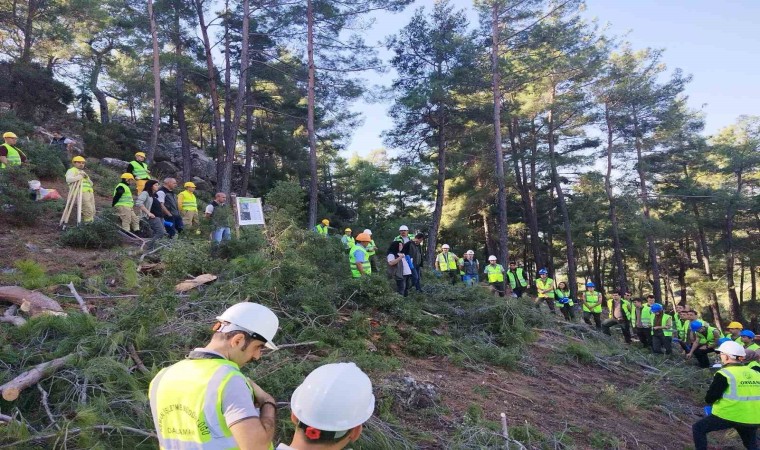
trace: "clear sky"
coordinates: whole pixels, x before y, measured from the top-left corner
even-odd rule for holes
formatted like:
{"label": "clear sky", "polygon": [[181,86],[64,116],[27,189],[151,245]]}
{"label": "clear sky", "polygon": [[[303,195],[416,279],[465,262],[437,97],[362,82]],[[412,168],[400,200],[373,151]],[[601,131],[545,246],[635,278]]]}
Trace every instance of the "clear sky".
{"label": "clear sky", "polygon": [[[680,68],[694,78],[686,90],[692,108],[704,111],[706,118],[706,133],[711,134],[721,128],[734,122],[739,115],[760,115],[760,33],[757,26],[760,15],[760,0],[586,0],[587,8],[584,14],[589,20],[597,18],[601,26],[607,25],[607,35],[623,37],[635,48],[651,47],[665,49],[664,60],[669,69]],[[393,125],[387,115],[388,103],[372,103],[358,102],[353,109],[364,114],[364,125],[355,131],[347,152],[364,154],[383,145],[380,133]],[[401,14],[378,14],[374,26],[367,36],[368,43],[379,42],[405,25],[416,8],[423,6],[429,11],[435,0],[417,0]],[[369,85],[389,84],[393,77],[393,71],[381,75],[366,74]],[[472,0],[453,0],[457,8],[470,10],[471,25],[476,25],[477,18],[472,9]],[[381,48],[381,55],[387,58],[388,53]]]}

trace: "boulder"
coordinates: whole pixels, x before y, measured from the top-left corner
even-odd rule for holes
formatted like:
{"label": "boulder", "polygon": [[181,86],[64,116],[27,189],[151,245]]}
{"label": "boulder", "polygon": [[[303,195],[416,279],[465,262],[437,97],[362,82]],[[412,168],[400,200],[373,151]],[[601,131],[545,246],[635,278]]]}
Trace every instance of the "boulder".
{"label": "boulder", "polygon": [[119,159],[106,157],[101,159],[100,162],[101,164],[115,169],[122,172],[126,171],[129,164],[128,162]]}
{"label": "boulder", "polygon": [[169,161],[160,161],[155,163],[151,168],[151,174],[155,177],[159,177],[162,179],[168,177],[178,177],[179,175],[180,169]]}
{"label": "boulder", "polygon": [[199,190],[212,193],[213,194],[215,193],[214,186],[209,182],[203,179],[196,176],[191,181],[196,185],[196,189]]}
{"label": "boulder", "polygon": [[430,383],[416,380],[412,375],[408,373],[404,375],[393,375],[387,378],[381,386],[382,391],[395,397],[394,405],[401,405],[406,408],[417,409],[429,408],[435,406],[439,400],[439,396],[434,385]]}

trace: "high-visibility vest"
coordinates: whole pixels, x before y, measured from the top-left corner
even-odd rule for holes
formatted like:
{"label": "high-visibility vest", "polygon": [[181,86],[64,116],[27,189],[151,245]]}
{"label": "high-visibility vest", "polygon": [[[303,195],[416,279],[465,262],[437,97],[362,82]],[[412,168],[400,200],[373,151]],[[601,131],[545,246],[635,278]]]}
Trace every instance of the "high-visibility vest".
{"label": "high-visibility vest", "polygon": [[[83,177],[81,181],[82,181],[81,186],[81,192],[93,192],[93,185],[89,177]],[[72,176],[76,176],[81,171],[75,167],[71,167],[66,174],[67,179],[71,173]]]}
{"label": "high-visibility vest", "polygon": [[641,319],[642,327],[647,328],[647,327],[651,327],[652,321],[652,319],[651,306],[647,304],[642,307],[641,314]]}
{"label": "high-visibility vest", "polygon": [[451,270],[458,270],[457,262],[458,258],[454,253],[449,252],[445,255],[442,251],[437,257],[438,266],[440,271],[445,272]]}
{"label": "high-visibility vest", "polygon": [[[1,144],[6,148],[7,152],[7,156],[6,157],[8,162],[7,166],[19,166],[22,164],[21,155],[22,152],[18,149],[14,147],[7,143]],[[6,169],[6,164],[0,162],[0,169]]]}
{"label": "high-visibility vest", "polygon": [[[666,327],[662,329],[664,336],[668,337],[672,336],[673,332],[672,325],[672,316],[664,312],[662,316],[661,326]],[[652,327],[656,326],[655,323],[656,314],[652,314]],[[654,335],[656,330],[655,331],[653,327],[650,334]],[[669,319],[671,322],[669,327],[667,324]]]}
{"label": "high-visibility vest", "polygon": [[516,274],[509,270],[506,272],[511,288],[514,289],[517,287],[517,282],[519,282],[521,287],[526,287],[528,283],[524,276],[524,272],[522,268],[516,268]]}
{"label": "high-visibility vest", "polygon": [[754,360],[747,363],[747,367],[751,369],[755,368],[756,367],[760,368],[760,364],[758,361],[754,361]]}
{"label": "high-visibility vest", "polygon": [[328,234],[328,227],[322,224],[319,224],[315,226],[315,231],[322,236],[327,236]]}
{"label": "high-visibility vest", "polygon": [[490,264],[485,267],[484,271],[487,275],[489,283],[499,283],[504,281],[504,269],[502,265],[498,264],[494,265]]}
{"label": "high-visibility vest", "polygon": [[[624,298],[621,298],[621,309],[623,313],[624,318],[630,322],[635,319],[634,314],[633,307],[632,303]],[[614,312],[613,308],[614,304],[614,299],[608,299],[607,304],[609,318],[614,318]]]}
{"label": "high-visibility vest", "polygon": [[555,304],[560,307],[564,306],[565,304],[560,303],[559,300],[563,298],[569,298],[569,302],[565,305],[571,306],[575,306],[573,300],[570,296],[571,293],[569,289],[565,291],[562,290],[558,288],[554,290],[555,300]]}
{"label": "high-visibility vest", "polygon": [[684,341],[688,339],[688,337],[690,330],[691,320],[683,320],[678,334],[680,339]]}
{"label": "high-visibility vest", "polygon": [[371,240],[366,249],[370,257],[375,255],[376,253],[376,245],[374,241],[375,240]]}
{"label": "high-visibility vest", "polygon": [[191,191],[186,190],[177,195],[179,210],[182,211],[198,211],[196,196]]}
{"label": "high-visibility vest", "polygon": [[352,248],[355,244],[355,240],[352,236],[348,235],[344,235],[341,239],[342,242],[344,246],[344,249],[348,250]]}
{"label": "high-visibility vest", "polygon": [[708,344],[706,345],[714,347],[715,341],[714,331],[716,331],[715,327],[707,326],[706,336],[701,333],[697,332],[696,331],[696,335],[698,339],[698,344],[701,345]]}
{"label": "high-visibility vest", "polygon": [[746,349],[756,351],[760,350],[760,345],[759,345],[755,343],[751,343],[744,348]]}
{"label": "high-visibility vest", "polygon": [[715,376],[724,376],[728,383],[728,387],[721,398],[712,404],[712,414],[723,419],[744,424],[755,425],[760,425],[760,373],[747,366],[737,365],[729,365],[719,370]]}
{"label": "high-visibility vest", "polygon": [[161,448],[226,449],[233,449],[238,447],[230,429],[224,418],[222,406],[222,393],[229,382],[235,377],[242,377],[250,391],[247,395],[253,396],[253,390],[236,363],[222,358],[186,359],[160,371],[150,384],[149,393],[150,402],[154,423]]}
{"label": "high-visibility vest", "polygon": [[124,192],[117,202],[113,207],[123,206],[131,208],[134,207],[134,201],[130,187],[126,183],[120,182],[114,190],[114,197],[116,194],[116,190],[120,187],[124,188]]}
{"label": "high-visibility vest", "polygon": [[595,291],[587,291],[583,293],[585,301],[583,304],[582,309],[585,312],[602,313],[602,305],[600,296],[599,292]]}
{"label": "high-visibility vest", "polygon": [[355,244],[349,251],[349,260],[352,276],[354,278],[360,278],[362,275],[356,265],[357,262],[355,256],[356,251],[361,251],[364,256],[363,258],[364,262],[362,266],[365,275],[371,275],[371,266],[369,263],[369,256],[367,250],[363,246],[359,244]]}
{"label": "high-visibility vest", "polygon": [[142,163],[134,160],[129,163],[132,168],[132,173],[135,179],[147,179],[150,177],[148,169],[147,163]]}
{"label": "high-visibility vest", "polygon": [[[538,298],[554,298],[553,285],[554,287],[554,279],[547,277],[545,280],[541,278],[536,279],[536,285],[538,289]],[[540,292],[543,290],[548,290],[552,288],[552,292],[546,293]]]}

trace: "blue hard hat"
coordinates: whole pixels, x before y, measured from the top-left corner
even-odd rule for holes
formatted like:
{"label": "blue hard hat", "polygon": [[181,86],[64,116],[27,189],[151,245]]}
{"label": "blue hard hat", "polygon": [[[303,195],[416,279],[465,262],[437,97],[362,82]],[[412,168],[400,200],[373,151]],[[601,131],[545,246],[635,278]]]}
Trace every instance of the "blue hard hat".
{"label": "blue hard hat", "polygon": [[587,287],[595,287],[595,284],[592,282],[588,282],[584,285]]}
{"label": "blue hard hat", "polygon": [[539,270],[538,273],[540,275],[544,274],[548,274],[548,273],[547,269],[543,268]]}
{"label": "blue hard hat", "polygon": [[662,305],[658,303],[654,303],[651,307],[651,311],[655,313],[658,313],[662,311],[663,310],[663,306]]}
{"label": "blue hard hat", "polygon": [[697,331],[701,328],[703,327],[703,323],[701,321],[697,320],[696,320],[692,322],[691,321],[690,327],[691,331]]}
{"label": "blue hard hat", "polygon": [[724,343],[727,342],[731,342],[732,340],[731,338],[727,337],[722,337],[724,338],[720,338],[717,342],[718,347],[719,346]]}
{"label": "blue hard hat", "polygon": [[755,333],[750,330],[742,330],[738,336],[750,338],[751,339],[755,339]]}

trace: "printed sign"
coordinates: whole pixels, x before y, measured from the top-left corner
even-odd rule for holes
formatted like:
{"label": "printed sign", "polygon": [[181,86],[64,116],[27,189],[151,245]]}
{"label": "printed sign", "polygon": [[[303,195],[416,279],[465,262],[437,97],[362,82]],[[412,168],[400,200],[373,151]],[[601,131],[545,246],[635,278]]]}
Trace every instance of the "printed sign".
{"label": "printed sign", "polygon": [[253,225],[264,225],[265,222],[262,205],[260,198],[254,198],[236,197],[237,207],[238,223],[240,226]]}

